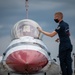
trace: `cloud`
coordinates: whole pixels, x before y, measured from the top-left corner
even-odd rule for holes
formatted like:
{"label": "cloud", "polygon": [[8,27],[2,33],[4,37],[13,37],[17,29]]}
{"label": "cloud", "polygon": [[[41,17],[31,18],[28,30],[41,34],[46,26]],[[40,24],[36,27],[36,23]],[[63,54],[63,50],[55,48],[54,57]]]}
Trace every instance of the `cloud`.
{"label": "cloud", "polygon": [[32,2],[31,1],[29,7],[30,5],[29,9],[33,10],[32,11],[45,10],[45,11],[48,10],[54,9],[58,7],[60,7],[64,5],[64,3],[61,4],[60,2],[56,2],[48,1],[45,0],[43,1],[38,2],[40,1],[36,2],[38,3]]}
{"label": "cloud", "polygon": [[3,25],[0,25],[0,29],[4,28],[3,27]]}
{"label": "cloud", "polygon": [[0,0],[0,7],[2,8],[6,8],[10,9],[11,7],[13,8],[17,7],[16,8],[22,7],[20,6],[23,6],[24,0],[7,0],[7,2],[4,0]]}
{"label": "cloud", "polygon": [[65,16],[74,17],[75,15],[75,10],[73,8],[69,9],[71,8],[67,9],[64,10]]}

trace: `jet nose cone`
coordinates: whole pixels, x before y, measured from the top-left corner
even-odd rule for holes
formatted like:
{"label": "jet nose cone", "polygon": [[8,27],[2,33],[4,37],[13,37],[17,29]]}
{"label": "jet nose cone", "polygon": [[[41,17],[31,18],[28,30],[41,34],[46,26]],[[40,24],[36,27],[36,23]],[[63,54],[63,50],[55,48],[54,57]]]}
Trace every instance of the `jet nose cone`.
{"label": "jet nose cone", "polygon": [[45,65],[46,67],[46,65],[48,62],[47,58],[41,53],[37,51],[33,50],[21,50],[14,52],[7,57],[6,63],[9,67],[17,72],[26,73],[33,73],[37,72],[43,68]]}

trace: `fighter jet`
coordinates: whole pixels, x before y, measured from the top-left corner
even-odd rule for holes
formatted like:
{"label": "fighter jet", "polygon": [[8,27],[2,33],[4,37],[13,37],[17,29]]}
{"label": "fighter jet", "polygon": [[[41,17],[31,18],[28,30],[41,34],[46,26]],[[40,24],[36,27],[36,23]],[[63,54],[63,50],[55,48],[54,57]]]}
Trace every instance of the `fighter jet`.
{"label": "fighter jet", "polygon": [[38,30],[37,27],[38,27],[42,28],[39,26],[39,24],[32,20],[28,19],[23,19],[25,20],[22,20],[16,23],[13,28],[12,31],[12,40],[11,42],[4,53],[3,52],[3,57],[0,58],[2,66],[1,64],[1,66],[8,71],[8,75],[10,75],[12,73],[28,74],[30,74],[41,73],[41,72],[45,73],[45,72],[51,64],[50,53],[49,53],[47,48],[45,44],[44,44],[42,40],[42,36]]}

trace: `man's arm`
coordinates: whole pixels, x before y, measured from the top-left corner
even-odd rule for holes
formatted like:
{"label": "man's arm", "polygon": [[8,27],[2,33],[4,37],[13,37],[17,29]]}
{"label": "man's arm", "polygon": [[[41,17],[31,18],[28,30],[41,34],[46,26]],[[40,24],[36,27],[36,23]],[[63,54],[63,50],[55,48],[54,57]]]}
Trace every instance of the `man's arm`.
{"label": "man's arm", "polygon": [[52,33],[48,32],[47,32],[39,28],[37,28],[39,31],[48,36],[52,37],[56,35],[58,33],[56,31],[50,32]]}

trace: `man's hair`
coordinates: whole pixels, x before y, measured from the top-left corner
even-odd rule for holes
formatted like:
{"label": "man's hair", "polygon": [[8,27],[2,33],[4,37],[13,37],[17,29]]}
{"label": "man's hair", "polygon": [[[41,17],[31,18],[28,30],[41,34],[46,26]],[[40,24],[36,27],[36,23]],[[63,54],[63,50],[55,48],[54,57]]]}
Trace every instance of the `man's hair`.
{"label": "man's hair", "polygon": [[61,12],[56,12],[55,15],[59,15],[61,18],[62,20],[63,18],[63,13]]}

